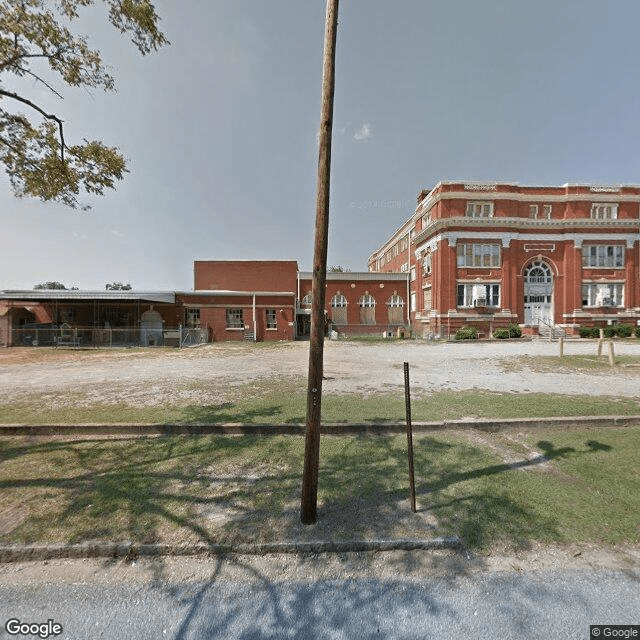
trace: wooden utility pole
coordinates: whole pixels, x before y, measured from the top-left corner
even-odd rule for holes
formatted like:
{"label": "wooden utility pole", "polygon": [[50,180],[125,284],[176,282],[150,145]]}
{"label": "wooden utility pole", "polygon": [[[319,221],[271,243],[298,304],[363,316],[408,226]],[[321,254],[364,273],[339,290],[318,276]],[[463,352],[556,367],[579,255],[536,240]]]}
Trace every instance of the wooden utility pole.
{"label": "wooden utility pole", "polygon": [[339,0],[327,0],[323,68],[323,79],[317,186],[315,234],[312,282],[312,301],[307,403],[307,414],[304,467],[302,480],[301,521],[305,524],[314,524],[317,518],[317,499],[323,366],[323,354],[325,330],[325,301],[329,206],[332,127],[335,78],[335,51]]}

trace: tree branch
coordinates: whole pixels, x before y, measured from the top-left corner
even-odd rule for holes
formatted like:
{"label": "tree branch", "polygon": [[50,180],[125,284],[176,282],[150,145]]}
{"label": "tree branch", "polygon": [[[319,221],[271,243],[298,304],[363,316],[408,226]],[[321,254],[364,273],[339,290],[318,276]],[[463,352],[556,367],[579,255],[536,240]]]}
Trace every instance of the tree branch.
{"label": "tree branch", "polygon": [[21,72],[32,77],[37,81],[41,83],[46,87],[59,98],[62,100],[65,98],[47,82],[35,73],[27,69],[20,67],[19,68],[16,64],[16,68]]}
{"label": "tree branch", "polygon": [[36,104],[14,92],[10,92],[0,89],[0,95],[12,98],[29,106],[38,112],[44,117],[50,120],[53,120],[57,122],[59,127],[61,147],[61,160],[64,164],[64,151],[65,147],[63,129],[63,122],[59,117],[54,114],[49,114]]}

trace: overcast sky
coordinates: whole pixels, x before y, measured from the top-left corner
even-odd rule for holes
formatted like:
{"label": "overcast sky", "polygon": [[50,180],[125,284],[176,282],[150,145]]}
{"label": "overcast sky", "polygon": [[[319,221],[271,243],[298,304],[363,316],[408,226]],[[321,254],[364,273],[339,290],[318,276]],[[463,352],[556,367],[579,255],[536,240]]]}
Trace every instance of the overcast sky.
{"label": "overcast sky", "polygon": [[[56,82],[66,98],[62,102],[29,83],[29,97],[55,110],[66,120],[66,141],[98,138],[121,149],[132,171],[114,192],[90,200],[94,208],[89,213],[11,196],[6,178],[0,179],[0,288],[19,289],[52,279],[84,289],[100,289],[113,280],[131,283],[135,289],[188,290],[193,287],[192,266],[195,259],[296,259],[303,270],[310,270],[312,259],[325,0],[155,0],[170,46],[144,58],[95,11],[84,19],[81,27],[114,70],[117,93],[73,91]],[[413,211],[418,193],[442,180],[498,180],[530,185],[574,182],[640,184],[640,1],[628,0],[342,0],[338,33],[329,250],[329,263],[364,272],[368,257]]]}

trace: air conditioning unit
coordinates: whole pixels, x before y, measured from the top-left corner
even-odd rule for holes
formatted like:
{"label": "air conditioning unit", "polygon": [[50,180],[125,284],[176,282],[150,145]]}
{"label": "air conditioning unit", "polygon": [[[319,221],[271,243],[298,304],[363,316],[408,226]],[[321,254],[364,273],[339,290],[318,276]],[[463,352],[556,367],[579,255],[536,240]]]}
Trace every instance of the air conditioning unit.
{"label": "air conditioning unit", "polygon": [[487,302],[486,298],[478,298],[473,300],[474,306],[475,307],[485,307],[487,306]]}
{"label": "air conditioning unit", "polygon": [[393,335],[392,331],[383,331],[382,333],[382,337],[385,338],[392,338],[393,336]]}

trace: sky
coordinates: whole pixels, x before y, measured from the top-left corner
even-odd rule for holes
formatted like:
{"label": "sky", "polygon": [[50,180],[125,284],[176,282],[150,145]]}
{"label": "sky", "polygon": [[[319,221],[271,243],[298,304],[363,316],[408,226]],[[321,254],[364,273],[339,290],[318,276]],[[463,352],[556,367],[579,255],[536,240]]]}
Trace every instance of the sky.
{"label": "sky", "polygon": [[[34,101],[53,110],[65,120],[66,140],[99,139],[122,150],[131,173],[104,197],[84,197],[93,207],[89,212],[12,196],[6,177],[0,178],[0,289],[27,289],[51,279],[84,289],[103,290],[106,283],[120,280],[138,290],[190,290],[193,286],[193,260],[296,259],[301,270],[310,270],[312,262],[325,10],[325,0],[155,0],[162,28],[172,44],[144,57],[106,21],[102,5],[85,12],[77,26],[101,52],[116,79],[116,92],[76,90],[53,80],[64,101],[29,82],[19,87]],[[366,272],[368,257],[413,213],[419,192],[447,180],[475,180],[557,185],[568,183],[640,184],[640,3],[635,0],[341,0],[337,44],[328,264]]]}

